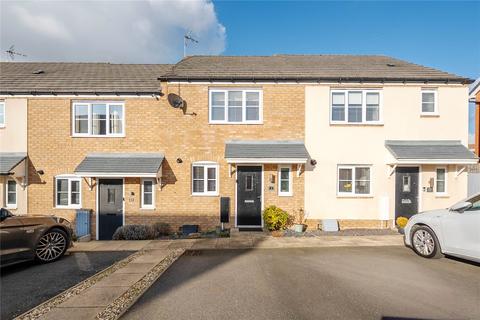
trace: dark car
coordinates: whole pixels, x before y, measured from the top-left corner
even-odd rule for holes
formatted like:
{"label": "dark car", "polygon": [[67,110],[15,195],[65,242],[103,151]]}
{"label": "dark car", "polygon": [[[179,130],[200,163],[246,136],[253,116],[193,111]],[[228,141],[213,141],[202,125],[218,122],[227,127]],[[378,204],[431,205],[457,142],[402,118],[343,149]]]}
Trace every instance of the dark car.
{"label": "dark car", "polygon": [[53,216],[16,216],[6,209],[1,207],[0,212],[0,263],[1,267],[23,261],[34,260],[44,263],[51,262],[56,260],[63,256],[67,249],[71,246],[72,236],[72,230],[70,224],[67,220]]}

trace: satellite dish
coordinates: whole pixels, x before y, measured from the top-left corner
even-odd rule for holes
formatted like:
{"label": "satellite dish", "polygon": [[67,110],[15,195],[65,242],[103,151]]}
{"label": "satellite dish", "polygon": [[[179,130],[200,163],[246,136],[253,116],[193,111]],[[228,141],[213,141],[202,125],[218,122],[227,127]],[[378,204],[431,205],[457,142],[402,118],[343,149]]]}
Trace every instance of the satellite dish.
{"label": "satellite dish", "polygon": [[184,100],[178,95],[173,93],[169,93],[171,94],[168,94],[168,101],[172,107],[177,108],[183,108],[184,104]]}

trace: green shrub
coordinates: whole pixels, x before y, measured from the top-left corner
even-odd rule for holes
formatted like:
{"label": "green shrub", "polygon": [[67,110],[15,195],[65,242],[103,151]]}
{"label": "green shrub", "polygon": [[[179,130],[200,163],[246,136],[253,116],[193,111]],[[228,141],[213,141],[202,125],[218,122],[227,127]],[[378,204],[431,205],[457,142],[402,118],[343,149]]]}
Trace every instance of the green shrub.
{"label": "green shrub", "polygon": [[272,205],[264,210],[263,215],[264,222],[268,230],[273,231],[286,229],[289,224],[289,221],[291,221],[289,214],[285,211],[277,207]]}
{"label": "green shrub", "polygon": [[169,224],[167,223],[158,222],[153,224],[153,227],[155,231],[155,237],[162,236],[168,236],[171,232],[171,228]]}
{"label": "green shrub", "polygon": [[156,233],[155,228],[151,225],[125,225],[118,228],[113,235],[113,240],[148,240],[156,238]]}

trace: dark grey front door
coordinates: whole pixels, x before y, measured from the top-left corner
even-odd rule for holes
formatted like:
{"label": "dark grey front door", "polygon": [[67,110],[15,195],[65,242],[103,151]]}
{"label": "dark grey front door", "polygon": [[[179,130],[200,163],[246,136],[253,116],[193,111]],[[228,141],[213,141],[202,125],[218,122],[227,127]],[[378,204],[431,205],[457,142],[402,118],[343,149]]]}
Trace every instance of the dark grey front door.
{"label": "dark grey front door", "polygon": [[98,239],[101,240],[112,240],[112,237],[117,228],[123,225],[123,183],[122,179],[99,179],[99,189],[98,200],[99,216],[98,223],[99,221],[98,232],[99,232]]}
{"label": "dark grey front door", "polygon": [[419,185],[418,187],[419,179],[419,167],[396,167],[395,202],[395,218],[401,216],[409,218],[413,215],[418,213],[418,205]]}
{"label": "dark grey front door", "polygon": [[258,227],[262,225],[261,209],[262,205],[261,203],[262,193],[262,166],[237,166],[237,226],[241,227],[244,226]]}

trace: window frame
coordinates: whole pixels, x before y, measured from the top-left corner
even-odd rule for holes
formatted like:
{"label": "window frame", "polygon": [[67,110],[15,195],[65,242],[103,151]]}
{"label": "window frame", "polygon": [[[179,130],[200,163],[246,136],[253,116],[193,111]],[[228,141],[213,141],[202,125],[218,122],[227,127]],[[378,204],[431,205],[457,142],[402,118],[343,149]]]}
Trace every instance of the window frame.
{"label": "window frame", "polygon": [[[329,99],[329,121],[331,125],[383,125],[383,91],[380,89],[356,89],[331,89]],[[362,92],[362,122],[348,122],[349,92]],[[368,93],[377,93],[379,97],[379,102],[378,106],[379,110],[379,119],[375,121],[366,121],[367,109],[367,100],[366,98]],[[343,93],[344,97],[344,120],[333,120],[333,94]]]}
{"label": "window frame", "polygon": [[[209,101],[209,124],[225,124],[232,125],[259,124],[263,124],[263,89],[234,88],[223,89],[219,88],[210,88],[208,97]],[[228,91],[242,91],[242,121],[236,122],[228,122]],[[246,120],[246,108],[247,110],[246,101],[246,96],[247,92],[254,92],[259,94],[259,120]],[[213,120],[212,117],[212,97],[213,93],[219,93],[219,92],[224,94],[224,120]]]}
{"label": "window frame", "polygon": [[1,113],[3,113],[3,123],[0,122],[0,128],[5,128],[6,126],[6,104],[4,100],[0,100],[0,110],[3,110],[3,112],[0,112]]}
{"label": "window frame", "polygon": [[[337,197],[356,197],[360,198],[365,197],[373,197],[373,192],[372,169],[372,165],[337,165],[337,176],[336,191]],[[370,184],[369,193],[356,193],[356,181],[357,183],[356,174],[356,169],[360,169],[363,168],[369,168],[369,178],[368,180]],[[352,170],[352,192],[340,192],[340,169],[348,169]]]}
{"label": "window frame", "polygon": [[[199,161],[201,162],[196,162],[192,163],[191,168],[191,196],[219,196],[219,164],[215,162],[203,161]],[[204,175],[203,179],[204,187],[203,192],[194,192],[194,181],[193,168],[196,167],[204,167]],[[215,191],[208,191],[208,168],[215,168]]]}
{"label": "window frame", "polygon": [[[293,192],[292,187],[293,187],[292,178],[293,178],[292,173],[292,166],[290,165],[278,165],[278,196],[293,196]],[[289,186],[289,191],[287,192],[281,190],[281,184],[282,180],[281,175],[281,170],[285,168],[289,170],[288,180]]]}
{"label": "window frame", "polygon": [[[141,209],[147,209],[151,210],[156,208],[156,194],[155,196],[156,190],[156,182],[154,178],[142,178],[141,181]],[[152,198],[152,204],[145,204],[144,202],[145,188],[145,182],[151,182],[152,184],[152,192],[151,190]]]}
{"label": "window frame", "polygon": [[[55,200],[54,198],[55,204],[55,208],[62,209],[80,209],[82,206],[82,178],[77,176],[69,175],[57,175],[54,180],[55,186],[55,196],[54,194]],[[58,187],[57,180],[67,180],[68,182],[67,188],[68,200],[68,204],[66,205],[62,205],[58,204]],[[73,181],[78,181],[79,183],[79,203],[77,204],[72,204],[71,201],[72,190],[71,189],[71,182]]]}
{"label": "window frame", "polygon": [[[438,91],[435,89],[426,88],[422,88],[421,90],[420,99],[420,112],[421,116],[437,116],[439,115],[438,104]],[[423,93],[433,93],[434,95],[434,110],[433,112],[423,111]]]}
{"label": "window frame", "polygon": [[[447,196],[448,194],[447,182],[448,178],[448,171],[446,166],[437,166],[435,169],[435,186],[434,184],[435,190],[435,194],[438,196]],[[444,170],[444,181],[443,179],[444,185],[444,190],[443,192],[439,192],[438,189],[438,172],[439,168],[440,170]]]}
{"label": "window frame", "polygon": [[[90,137],[103,138],[122,137],[126,137],[126,125],[125,121],[126,117],[125,108],[125,101],[75,101],[72,103],[71,114],[71,137]],[[93,117],[92,106],[96,104],[106,104],[106,135],[98,134],[92,134],[92,127]],[[75,133],[75,107],[78,105],[87,105],[88,109],[87,112],[88,116],[87,120],[88,132],[86,133]],[[122,134],[114,133],[110,133],[110,105],[121,105],[122,109]]]}
{"label": "window frame", "polygon": [[[5,185],[5,204],[6,208],[11,209],[17,209],[18,203],[18,184],[16,180],[12,179],[7,179]],[[8,184],[11,182],[15,183],[15,192],[14,190],[15,196],[15,203],[9,203],[8,200],[8,196],[11,192],[9,191]]]}

